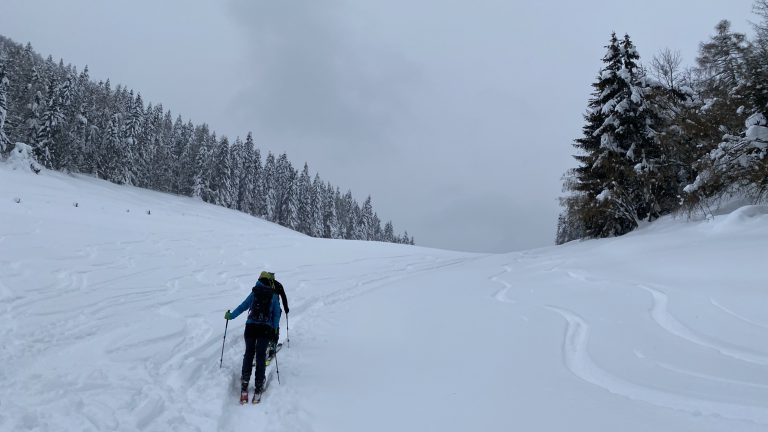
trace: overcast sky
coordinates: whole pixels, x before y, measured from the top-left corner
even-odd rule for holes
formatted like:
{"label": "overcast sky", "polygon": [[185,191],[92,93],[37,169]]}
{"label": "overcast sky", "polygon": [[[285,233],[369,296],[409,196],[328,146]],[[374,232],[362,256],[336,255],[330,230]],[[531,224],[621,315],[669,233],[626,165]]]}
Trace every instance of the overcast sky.
{"label": "overcast sky", "polygon": [[571,141],[580,135],[586,103],[611,31],[630,34],[645,61],[664,46],[680,50],[687,64],[693,64],[699,42],[708,38],[719,19],[730,19],[736,31],[748,32],[752,0],[595,0],[534,2],[505,0],[454,1],[450,0],[162,0],[1,0],[0,33],[80,67],[88,63],[92,78],[113,80],[141,92],[145,101],[158,102],[196,123],[206,122],[220,134],[244,136],[250,129],[262,149],[287,153],[298,169],[305,161],[326,180],[352,192],[360,202],[369,193],[382,220],[392,219],[397,230],[407,229],[420,245],[472,251],[502,252],[553,244],[563,171],[573,166]]}

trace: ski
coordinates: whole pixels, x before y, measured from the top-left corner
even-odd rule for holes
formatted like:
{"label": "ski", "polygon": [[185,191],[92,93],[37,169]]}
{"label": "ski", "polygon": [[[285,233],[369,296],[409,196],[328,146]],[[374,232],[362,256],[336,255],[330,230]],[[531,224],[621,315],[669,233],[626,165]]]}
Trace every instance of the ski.
{"label": "ski", "polygon": [[[274,358],[276,353],[280,351],[283,345],[282,343],[278,343],[274,348],[274,350],[272,345],[268,348],[267,357],[265,362],[265,366],[269,366],[272,361]],[[255,357],[253,365],[254,367],[256,366],[255,361]]]}

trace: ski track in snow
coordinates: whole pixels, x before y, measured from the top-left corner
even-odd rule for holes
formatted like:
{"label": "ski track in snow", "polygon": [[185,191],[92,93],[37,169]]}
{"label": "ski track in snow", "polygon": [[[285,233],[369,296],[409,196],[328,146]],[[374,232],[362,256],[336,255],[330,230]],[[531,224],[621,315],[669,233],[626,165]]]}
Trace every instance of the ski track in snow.
{"label": "ski track in snow", "polygon": [[653,361],[653,364],[661,368],[678,374],[685,375],[704,380],[732,385],[748,387],[764,390],[768,390],[768,384],[762,384],[740,380],[731,379],[709,374],[693,371],[689,369],[676,366],[663,362],[657,361]]}
{"label": "ski track in snow", "polygon": [[[22,225],[0,224],[0,426],[0,430],[163,431],[261,430],[310,432],[323,429],[311,397],[297,389],[308,371],[289,367],[308,353],[307,340],[326,340],[334,337],[315,328],[346,325],[344,311],[379,290],[401,287],[413,288],[408,279],[418,275],[429,295],[444,296],[445,272],[481,274],[482,302],[497,301],[510,307],[495,307],[478,327],[478,336],[506,325],[510,335],[534,333],[546,348],[498,344],[488,348],[508,370],[534,365],[520,360],[521,351],[544,352],[558,373],[543,369],[529,371],[552,379],[545,385],[588,400],[596,394],[607,405],[600,410],[609,416],[614,403],[642,402],[646,414],[688,423],[692,417],[713,416],[713,430],[739,430],[739,426],[768,426],[767,384],[747,380],[768,367],[768,354],[725,341],[734,328],[768,329],[767,325],[725,306],[739,300],[727,291],[700,292],[688,286],[670,289],[661,284],[632,279],[589,255],[612,256],[612,251],[590,249],[597,241],[551,249],[513,253],[497,259],[492,256],[349,242],[319,242],[226,210],[129,188],[120,188],[131,193],[104,197],[104,204],[60,207],[26,212]],[[282,385],[273,385],[259,408],[238,406],[237,398],[244,318],[229,323],[222,369],[218,368],[222,347],[223,311],[241,302],[259,269],[271,268],[288,281],[292,345],[282,352],[286,363]],[[686,299],[709,319],[727,319],[727,330],[705,332],[670,311],[668,293],[683,306]],[[132,223],[143,211],[124,212],[149,195],[157,200],[140,206],[152,209],[153,223],[168,215],[166,225]],[[106,216],[116,223],[90,228],[76,218],[59,225],[59,214],[86,210],[95,223]],[[468,387],[487,405],[496,403],[478,380]],[[546,411],[571,401],[546,394]],[[467,404],[453,405],[436,392],[428,396],[459,412]],[[199,221],[195,228],[177,229],[186,216]],[[622,332],[608,326],[626,326],[633,336],[622,340]],[[220,220],[249,222],[230,230]],[[564,336],[550,326],[559,325],[565,320]],[[118,212],[109,213],[109,199],[117,203]],[[431,311],[437,320],[456,318]],[[380,407],[384,415],[398,416],[396,412]],[[733,364],[750,369],[733,373]],[[539,383],[520,391],[539,391]],[[334,389],[324,389],[333,403]],[[25,203],[34,203],[34,195],[25,196]],[[508,412],[496,419],[502,424]],[[648,411],[645,404],[661,408]],[[418,387],[414,393],[432,390]]]}
{"label": "ski track in snow", "polygon": [[723,305],[718,301],[714,298],[710,298],[710,303],[717,308],[721,310],[727,314],[741,321],[762,329],[768,329],[768,324],[759,322],[733,311],[733,310]]}
{"label": "ski track in snow", "polygon": [[497,274],[490,277],[489,280],[497,283],[502,285],[503,287],[495,293],[493,297],[497,300],[504,303],[509,303],[513,304],[516,303],[516,300],[510,299],[508,293],[513,289],[513,285],[503,279],[502,276],[511,272],[512,272],[512,268],[508,265],[503,265],[503,271]]}
{"label": "ski track in snow", "polygon": [[707,415],[768,425],[768,408],[761,406],[748,406],[689,397],[642,386],[613,375],[596,365],[588,351],[590,331],[590,326],[582,317],[571,311],[555,306],[546,306],[551,310],[555,312],[565,320],[567,325],[563,343],[563,353],[565,365],[574,375],[583,380],[616,395],[666,408],[684,411],[696,415]]}
{"label": "ski track in snow", "polygon": [[[165,312],[165,306],[179,300],[174,294],[187,278],[210,285],[236,287],[235,280],[253,277],[253,270],[240,259],[244,271],[211,270],[227,266],[223,262],[200,265],[193,259],[181,265],[139,266],[131,252],[133,247],[142,251],[145,258],[154,256],[160,259],[174,255],[167,245],[168,241],[154,241],[148,236],[140,240],[87,244],[74,256],[47,260],[53,278],[51,284],[35,289],[35,294],[21,297],[2,295],[4,310],[21,311],[45,319],[46,323],[18,334],[21,347],[0,357],[10,369],[20,368],[24,358],[40,358],[29,372],[12,377],[5,390],[7,394],[24,394],[23,388],[37,381],[58,382],[69,387],[77,401],[89,400],[96,391],[107,389],[120,395],[105,403],[74,407],[80,414],[82,430],[97,429],[142,430],[164,428],[192,430],[209,430],[174,413],[184,410],[195,412],[194,418],[212,415],[208,425],[221,430],[227,424],[220,421],[232,415],[227,401],[216,413],[196,402],[195,398],[210,400],[200,394],[226,390],[215,383],[228,371],[217,367],[221,336],[196,316],[181,317]],[[442,259],[403,255],[383,259],[389,266],[376,265],[380,270],[339,282],[337,288],[293,303],[291,324],[294,328],[301,324],[303,312],[350,300],[416,274],[465,263],[465,258]],[[90,378],[69,374],[57,375],[57,369],[46,371],[46,364],[61,351],[75,353],[79,349],[96,351],[92,357],[109,359],[113,363],[97,367],[99,384],[91,383]],[[165,315],[176,324],[159,332],[141,332],[152,324],[124,319],[138,310]],[[275,408],[286,413],[279,418],[292,420],[279,428],[310,432],[308,415],[289,403]],[[10,406],[27,411],[25,418],[37,418],[15,426],[21,429],[47,428],[56,423],[56,415],[45,415],[41,409],[25,408],[12,402]],[[224,352],[231,365],[238,365],[241,354],[241,333],[231,328]],[[120,385],[119,377],[110,377],[114,368],[119,368],[123,358],[142,361],[130,381]],[[27,262],[19,261],[7,264],[4,276],[13,279],[23,277]],[[143,285],[143,281],[157,279],[156,286],[138,290],[129,283],[125,290],[105,289],[120,280],[122,284],[135,279],[135,287]],[[364,258],[317,266],[343,269],[372,258]],[[185,293],[186,300],[222,298],[220,293]],[[170,273],[181,275],[163,280],[152,276]],[[244,248],[247,254],[266,248]],[[179,244],[192,245],[188,239],[177,239]],[[298,272],[311,270],[310,266],[303,266]],[[12,316],[4,315],[3,320],[13,320]],[[332,275],[326,281],[340,278]]]}
{"label": "ski track in snow", "polygon": [[637,285],[651,294],[653,299],[653,303],[651,311],[651,315],[654,321],[662,328],[669,333],[685,340],[691,343],[715,350],[722,355],[730,357],[738,360],[763,366],[768,365],[768,356],[745,348],[735,346],[696,332],[683,324],[674,317],[668,310],[668,296],[662,292],[644,285]]}

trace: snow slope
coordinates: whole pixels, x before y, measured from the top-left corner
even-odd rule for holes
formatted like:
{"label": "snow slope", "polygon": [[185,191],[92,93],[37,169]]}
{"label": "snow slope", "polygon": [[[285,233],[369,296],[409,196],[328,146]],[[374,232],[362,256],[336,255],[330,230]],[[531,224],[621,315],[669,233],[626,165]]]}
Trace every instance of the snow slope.
{"label": "snow slope", "polygon": [[[768,430],[768,363],[765,258],[768,251],[768,208],[748,206],[709,222],[661,221],[625,237],[501,255],[478,255],[390,244],[312,239],[247,215],[187,199],[48,171],[38,176],[0,167],[0,431],[152,431],[468,431],[761,431]],[[218,369],[226,309],[237,307],[262,269],[273,269],[286,287],[290,304],[290,344],[278,356],[281,384],[273,386],[260,407],[238,406],[235,388],[243,350],[243,316],[229,324],[222,369]]]}

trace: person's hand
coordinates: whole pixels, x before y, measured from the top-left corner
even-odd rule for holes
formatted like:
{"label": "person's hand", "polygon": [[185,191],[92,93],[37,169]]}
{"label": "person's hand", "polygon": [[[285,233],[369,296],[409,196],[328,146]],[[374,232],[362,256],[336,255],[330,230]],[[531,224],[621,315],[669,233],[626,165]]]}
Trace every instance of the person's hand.
{"label": "person's hand", "polygon": [[288,306],[285,306],[285,313],[287,314],[289,313],[289,309]]}
{"label": "person's hand", "polygon": [[274,341],[276,345],[279,339],[279,328],[276,328],[274,334]]}
{"label": "person's hand", "polygon": [[231,320],[232,319],[231,312],[230,310],[227,310],[224,317],[226,321],[227,320]]}

